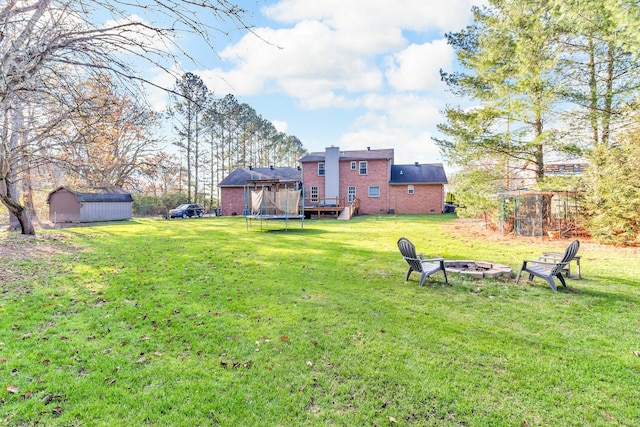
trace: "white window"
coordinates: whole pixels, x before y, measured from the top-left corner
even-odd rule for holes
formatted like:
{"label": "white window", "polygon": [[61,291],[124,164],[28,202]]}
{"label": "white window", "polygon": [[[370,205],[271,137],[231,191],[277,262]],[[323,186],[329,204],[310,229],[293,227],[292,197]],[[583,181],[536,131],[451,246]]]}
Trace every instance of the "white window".
{"label": "white window", "polygon": [[311,186],[310,193],[310,195],[311,201],[316,202],[318,201],[319,195],[319,187],[317,186]]}
{"label": "white window", "polygon": [[368,196],[371,197],[380,197],[380,187],[378,186],[369,186],[368,189]]}
{"label": "white window", "polygon": [[409,195],[410,194],[414,194],[414,185],[408,185],[407,190]]}
{"label": "white window", "polygon": [[350,169],[352,170],[356,170],[357,165],[356,161],[351,161],[350,165]]}
{"label": "white window", "polygon": [[323,162],[319,162],[318,165],[318,176],[325,176],[325,163]]}
{"label": "white window", "polygon": [[368,166],[367,161],[360,161],[359,164],[359,174],[362,175],[367,175],[368,171]]}
{"label": "white window", "polygon": [[356,197],[356,187],[354,186],[348,186],[348,195],[347,199],[348,203],[351,203],[355,201]]}

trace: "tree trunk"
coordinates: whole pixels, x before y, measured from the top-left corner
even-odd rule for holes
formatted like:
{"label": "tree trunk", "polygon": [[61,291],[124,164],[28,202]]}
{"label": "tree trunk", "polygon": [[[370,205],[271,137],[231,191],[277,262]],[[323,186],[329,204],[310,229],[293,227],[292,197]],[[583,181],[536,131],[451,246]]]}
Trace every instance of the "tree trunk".
{"label": "tree trunk", "polygon": [[16,182],[17,182],[16,168],[18,167],[15,154],[16,150],[23,144],[22,135],[24,120],[22,105],[19,105],[11,111],[4,111],[4,120],[0,144],[0,201],[9,209],[10,221],[13,225],[12,229],[21,228],[22,234],[35,235],[35,230],[28,212],[19,202]]}
{"label": "tree trunk", "polygon": [[593,143],[598,145],[599,141],[598,105],[598,92],[596,75],[595,54],[595,49],[593,39],[593,37],[589,37],[589,61],[588,65],[589,71],[590,101],[590,120],[591,122]]}
{"label": "tree trunk", "polygon": [[32,221],[38,221],[37,212],[36,214],[33,198],[33,189],[31,175],[31,169],[27,166],[22,182],[22,192],[23,196],[24,206],[28,213]]}
{"label": "tree trunk", "polygon": [[199,125],[198,121],[199,113],[199,109],[196,105],[194,115],[195,124],[194,133],[194,173],[195,171],[194,180],[194,203],[198,202],[199,171]]}
{"label": "tree trunk", "polygon": [[607,53],[607,73],[605,99],[602,116],[602,142],[606,147],[610,142],[610,132],[612,108],[614,94],[613,87],[613,82],[615,79],[615,62],[614,53],[615,47],[612,42],[609,41]]}
{"label": "tree trunk", "polygon": [[[544,148],[543,143],[539,142],[535,149],[535,161],[537,168],[536,173],[537,183],[544,179]],[[543,130],[543,124],[542,115],[538,110],[536,113],[536,119],[533,124],[535,137],[536,141],[540,141],[542,134]]]}
{"label": "tree trunk", "polygon": [[6,206],[10,213],[15,216],[19,223],[22,234],[29,235],[35,235],[35,230],[28,212],[25,208],[16,201],[11,191],[11,184],[7,185],[7,180],[3,175],[0,179],[0,201]]}
{"label": "tree trunk", "polygon": [[191,110],[191,101],[188,101],[187,108],[187,144],[186,148],[187,174],[187,200],[190,204],[192,201],[191,184],[192,186],[191,177],[191,144],[192,132],[191,127],[192,123]]}

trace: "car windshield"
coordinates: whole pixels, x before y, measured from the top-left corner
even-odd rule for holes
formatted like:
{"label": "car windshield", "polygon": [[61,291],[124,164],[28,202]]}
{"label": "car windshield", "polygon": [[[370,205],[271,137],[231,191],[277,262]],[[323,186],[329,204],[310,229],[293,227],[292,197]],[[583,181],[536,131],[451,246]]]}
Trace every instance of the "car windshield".
{"label": "car windshield", "polygon": [[183,204],[181,205],[174,209],[185,209],[189,208],[190,205],[188,204]]}

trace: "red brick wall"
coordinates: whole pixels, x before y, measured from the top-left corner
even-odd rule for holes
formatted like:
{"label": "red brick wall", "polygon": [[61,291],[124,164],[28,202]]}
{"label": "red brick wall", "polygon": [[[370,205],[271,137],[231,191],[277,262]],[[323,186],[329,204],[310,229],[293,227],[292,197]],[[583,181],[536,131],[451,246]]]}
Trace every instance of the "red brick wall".
{"label": "red brick wall", "polygon": [[[356,164],[356,170],[350,170],[351,161],[340,161],[340,195],[346,198],[348,194],[348,186],[356,186],[356,197],[360,199],[360,214],[372,214],[387,213],[389,208],[389,194],[390,164],[389,160],[380,159],[382,160],[367,160],[368,166],[368,171],[367,175],[359,175],[359,160]],[[369,197],[369,186],[378,186],[380,189],[380,197]]]}
{"label": "red brick wall", "polygon": [[244,201],[244,188],[240,187],[222,187],[221,190],[221,212],[223,216],[230,216],[234,212],[238,215],[243,215]]}
{"label": "red brick wall", "polygon": [[302,167],[303,174],[302,179],[304,184],[305,198],[305,203],[309,203],[308,202],[311,196],[311,191],[310,193],[311,186],[317,186],[319,191],[319,199],[324,198],[324,193],[325,187],[324,176],[318,176],[317,171],[317,166],[318,162],[311,162],[309,163],[304,163]]}
{"label": "red brick wall", "polygon": [[[379,214],[381,211],[387,214],[389,207],[389,198],[390,160],[381,160],[367,160],[368,171],[367,175],[359,175],[359,161],[356,162],[356,170],[351,170],[351,161],[340,161],[339,167],[340,179],[339,187],[340,196],[346,200],[348,195],[348,186],[356,186],[356,195],[360,200],[360,214]],[[312,186],[317,186],[319,190],[319,198],[324,199],[324,177],[318,176],[317,171],[317,162],[309,162],[303,164],[303,179],[305,191],[305,198],[307,203],[311,195],[310,190]],[[368,197],[369,186],[378,186],[380,189],[380,197]]]}
{"label": "red brick wall", "polygon": [[391,207],[396,213],[403,214],[441,214],[444,202],[444,188],[442,184],[421,184],[419,185],[414,185],[414,194],[408,194],[408,185],[396,185],[390,186],[391,198]]}

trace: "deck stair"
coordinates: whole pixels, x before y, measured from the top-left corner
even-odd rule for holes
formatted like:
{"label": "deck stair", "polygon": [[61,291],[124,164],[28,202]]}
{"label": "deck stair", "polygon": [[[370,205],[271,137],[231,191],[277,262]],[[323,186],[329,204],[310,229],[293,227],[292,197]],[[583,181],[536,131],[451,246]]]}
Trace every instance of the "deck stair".
{"label": "deck stair", "polygon": [[338,217],[337,219],[340,220],[350,220],[352,216],[352,210],[351,206],[346,206],[342,211]]}
{"label": "deck stair", "polygon": [[359,199],[355,199],[351,204],[351,205],[345,207],[340,214],[337,219],[340,220],[350,220],[352,216],[357,215],[359,207]]}

